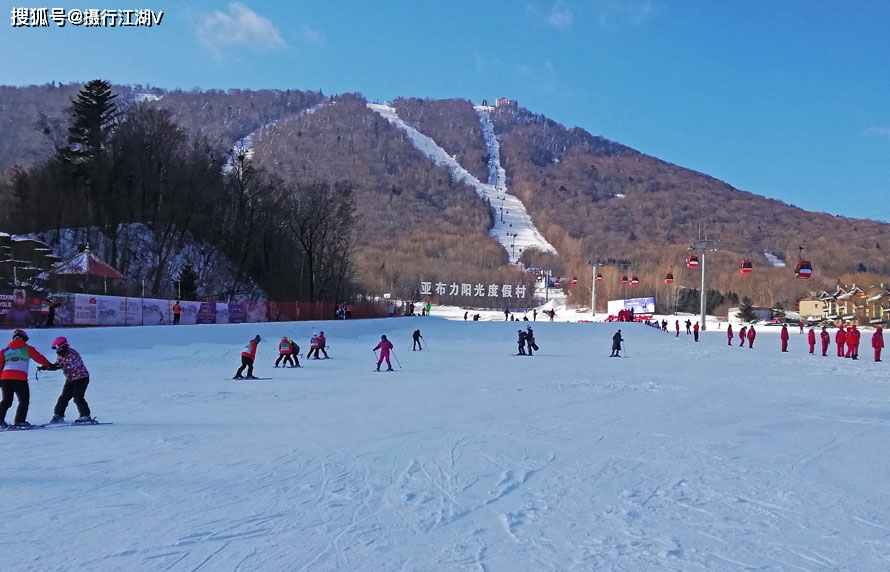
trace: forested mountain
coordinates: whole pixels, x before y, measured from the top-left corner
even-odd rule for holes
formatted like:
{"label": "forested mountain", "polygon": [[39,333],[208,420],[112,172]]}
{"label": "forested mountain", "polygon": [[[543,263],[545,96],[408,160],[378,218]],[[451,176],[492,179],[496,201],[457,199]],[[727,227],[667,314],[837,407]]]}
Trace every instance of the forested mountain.
{"label": "forested mountain", "polygon": [[[330,300],[360,294],[417,298],[420,281],[434,279],[471,283],[518,283],[528,278],[507,263],[506,252],[488,234],[493,215],[492,206],[415,148],[409,136],[369,109],[360,93],[326,97],[318,92],[263,90],[188,92],[110,85],[112,108],[91,154],[75,135],[76,101],[84,95],[85,86],[0,87],[0,156],[3,229],[9,232],[57,232],[71,228],[95,228],[101,236],[103,254],[126,273],[131,262],[122,223],[142,223],[154,232],[159,245],[152,280],[160,290],[173,271],[165,260],[188,237],[203,241],[234,264],[244,284],[255,280],[273,299]],[[719,250],[708,253],[708,287],[729,303],[744,295],[763,305],[790,304],[806,292],[833,288],[839,280],[877,283],[890,274],[890,265],[880,249],[890,225],[808,212],[782,202],[741,191],[709,176],[665,162],[577,128],[567,128],[514,104],[496,106],[491,113],[510,192],[520,197],[541,232],[560,254],[556,256],[527,251],[524,262],[580,279],[569,295],[580,306],[590,299],[591,262],[605,263],[598,294],[606,298],[657,295],[662,310],[672,310],[683,290],[697,290],[701,275],[683,265],[691,241],[703,237],[716,240]],[[479,117],[471,101],[402,99],[391,103],[402,119],[435,141],[479,180],[488,180],[488,154]],[[792,268],[801,252],[817,269],[810,281],[795,279]],[[202,295],[236,297],[243,289],[238,280]],[[638,275],[641,285],[632,289],[618,283],[620,274]],[[752,259],[756,272],[742,277],[737,270],[741,259]],[[788,262],[788,268],[770,267],[764,252]],[[666,271],[677,278],[672,286],[663,283]],[[249,135],[250,149],[234,147]]]}

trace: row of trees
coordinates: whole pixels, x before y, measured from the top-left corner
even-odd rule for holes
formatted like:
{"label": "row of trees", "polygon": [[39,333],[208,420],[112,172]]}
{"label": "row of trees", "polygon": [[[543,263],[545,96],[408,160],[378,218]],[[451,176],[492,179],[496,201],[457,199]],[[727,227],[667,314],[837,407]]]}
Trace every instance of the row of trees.
{"label": "row of trees", "polygon": [[[350,186],[289,181],[255,166],[244,148],[230,151],[184,129],[175,122],[170,111],[145,103],[119,106],[109,83],[97,79],[86,84],[73,102],[65,140],[50,157],[28,169],[17,167],[9,179],[15,201],[9,223],[14,233],[54,230],[56,238],[69,229],[81,229],[82,239],[123,273],[149,280],[151,295],[161,295],[173,280],[183,281],[182,270],[187,266],[197,274],[199,295],[211,298],[232,299],[247,295],[256,283],[274,300],[340,301],[354,291],[352,264],[354,234],[353,193]],[[149,251],[133,248],[133,227],[149,229],[153,239]],[[181,260],[182,248],[192,238],[211,246],[189,260]],[[220,282],[218,267],[229,265],[231,278]]]}

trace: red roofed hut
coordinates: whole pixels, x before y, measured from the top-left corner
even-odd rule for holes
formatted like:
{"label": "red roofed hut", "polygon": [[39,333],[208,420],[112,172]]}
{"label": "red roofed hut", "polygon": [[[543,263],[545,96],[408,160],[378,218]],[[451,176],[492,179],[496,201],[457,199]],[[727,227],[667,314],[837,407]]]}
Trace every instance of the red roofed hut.
{"label": "red roofed hut", "polygon": [[52,269],[47,272],[48,277],[54,284],[54,290],[61,291],[91,293],[96,289],[96,285],[102,284],[104,293],[108,295],[109,281],[113,291],[125,278],[121,273],[94,254],[86,247],[83,251],[71,258],[58,264]]}

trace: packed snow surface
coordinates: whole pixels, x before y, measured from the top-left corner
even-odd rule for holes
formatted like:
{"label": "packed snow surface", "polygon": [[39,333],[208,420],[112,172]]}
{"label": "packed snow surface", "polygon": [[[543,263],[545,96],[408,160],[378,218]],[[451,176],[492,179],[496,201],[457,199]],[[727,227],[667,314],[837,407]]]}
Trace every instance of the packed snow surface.
{"label": "packed snow surface", "polygon": [[[572,311],[559,312],[555,323],[503,321],[503,312],[482,312],[482,321],[462,321],[464,310],[433,308],[433,316],[353,321],[29,331],[33,345],[51,357],[50,340],[65,334],[92,373],[87,398],[95,416],[114,425],[0,432],[5,469],[0,477],[4,524],[0,569],[21,572],[76,570],[201,571],[622,571],[882,571],[890,568],[890,496],[888,492],[890,421],[887,363],[874,363],[866,334],[859,360],[808,353],[804,335],[792,334],[789,354],[779,352],[778,328],[761,327],[753,349],[727,346],[725,330],[708,330],[697,344],[686,334],[665,333],[640,324],[572,323]],[[279,339],[290,335],[307,351],[309,335],[324,329],[332,360],[302,360],[302,369],[273,369]],[[48,422],[62,383],[62,372],[34,372],[32,363],[30,422]],[[260,333],[256,372],[263,381],[232,381],[243,345]],[[376,373],[373,349],[384,333],[395,343],[394,373]],[[532,325],[540,350],[532,357],[516,356],[517,330]],[[619,327],[626,342],[625,358],[609,358],[612,337]],[[425,349],[412,352],[411,333],[420,328]]]}

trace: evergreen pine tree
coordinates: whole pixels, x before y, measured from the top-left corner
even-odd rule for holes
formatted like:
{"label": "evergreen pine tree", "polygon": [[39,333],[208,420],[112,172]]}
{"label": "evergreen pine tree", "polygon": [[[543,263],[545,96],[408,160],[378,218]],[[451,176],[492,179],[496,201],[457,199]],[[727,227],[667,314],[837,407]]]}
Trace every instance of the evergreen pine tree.
{"label": "evergreen pine tree", "polygon": [[735,315],[739,320],[746,323],[755,321],[756,315],[753,302],[749,297],[744,296],[739,304],[739,312]]}
{"label": "evergreen pine tree", "polygon": [[65,151],[69,160],[75,163],[91,162],[97,160],[102,153],[118,114],[117,106],[114,100],[118,95],[111,93],[111,86],[107,81],[95,79],[89,82],[80,90],[76,99],[72,101],[71,122],[68,128],[68,147]]}
{"label": "evergreen pine tree", "polygon": [[198,276],[191,264],[185,264],[180,270],[178,279],[179,281],[179,294],[182,300],[197,300],[197,286]]}

